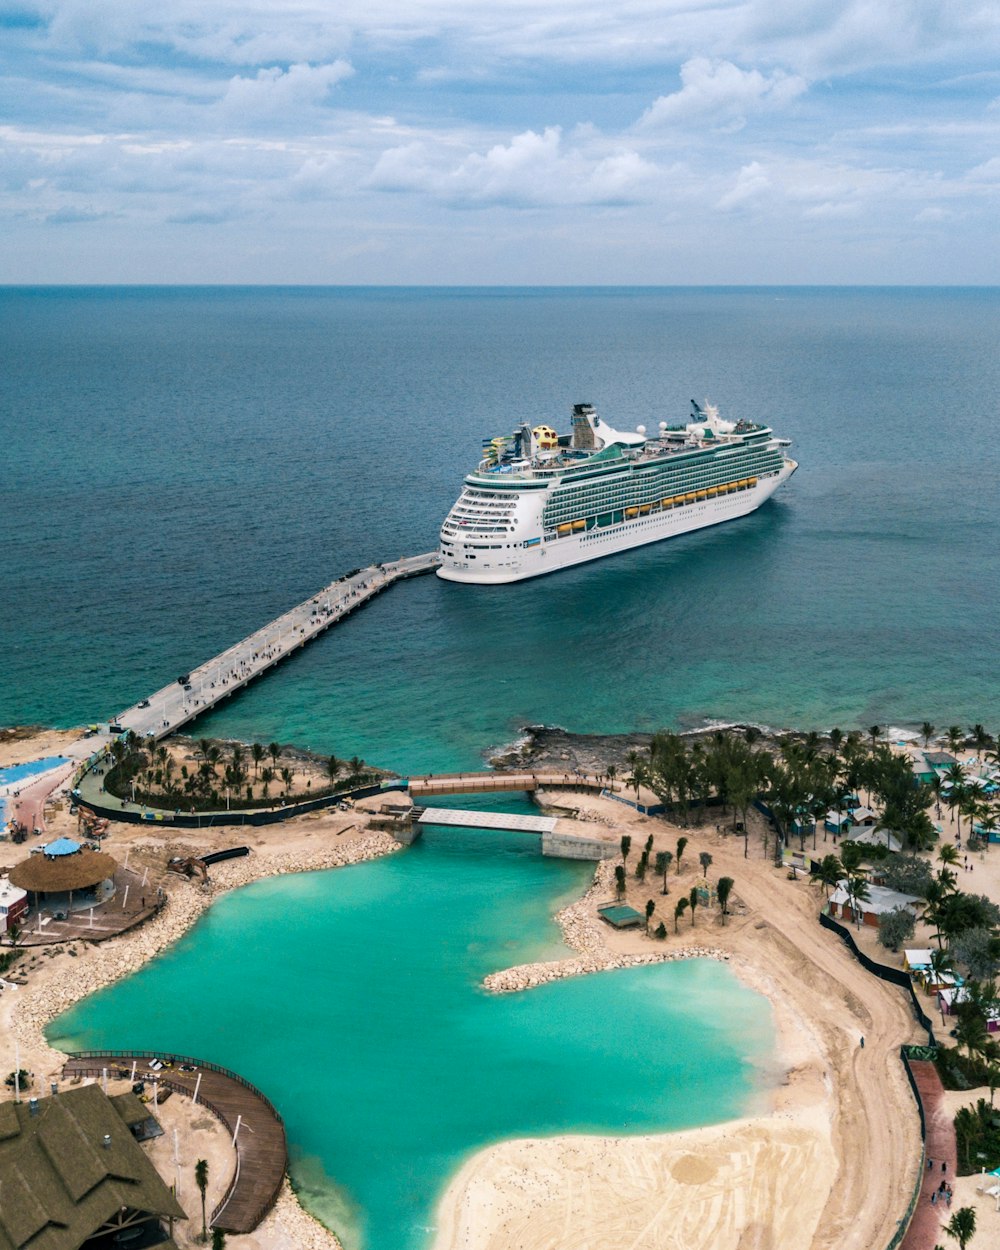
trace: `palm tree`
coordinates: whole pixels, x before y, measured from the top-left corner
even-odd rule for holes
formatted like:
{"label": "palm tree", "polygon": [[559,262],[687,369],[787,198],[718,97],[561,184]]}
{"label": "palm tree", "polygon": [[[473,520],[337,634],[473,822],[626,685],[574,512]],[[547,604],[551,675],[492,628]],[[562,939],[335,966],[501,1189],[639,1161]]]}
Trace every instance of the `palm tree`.
{"label": "palm tree", "polygon": [[626,877],[624,865],[616,865],[615,870],[616,894],[619,901],[624,899],[626,891]]}
{"label": "palm tree", "polygon": [[925,750],[929,746],[929,742],[935,731],[935,726],[931,723],[927,721],[922,723],[920,733],[923,738]]}
{"label": "palm tree", "polygon": [[282,746],[274,741],[267,746],[267,752],[271,757],[273,765],[276,767],[278,760],[282,753]]}
{"label": "palm tree", "polygon": [[627,860],[631,847],[631,836],[626,834],[621,836],[620,847],[623,865],[627,864]]}
{"label": "palm tree", "polygon": [[944,1227],[944,1231],[951,1237],[958,1241],[960,1250],[966,1250],[967,1244],[976,1233],[976,1210],[970,1206],[959,1209],[953,1213],[949,1222]]}
{"label": "palm tree", "polygon": [[201,1159],[196,1162],[194,1172],[196,1184],[200,1192],[203,1224],[201,1238],[203,1242],[207,1241],[206,1191],[208,1182],[209,1168],[207,1160]]}
{"label": "palm tree", "polygon": [[655,903],[653,899],[648,899],[645,908],[645,928],[646,934],[648,937],[650,921],[655,910]]}
{"label": "palm tree", "polygon": [[605,768],[605,773],[609,782],[612,793],[614,793],[614,781],[617,775],[617,767],[612,763],[608,763]]}
{"label": "palm tree", "polygon": [[863,912],[859,905],[870,897],[866,880],[860,876],[852,875],[847,877],[845,888],[851,903],[851,909],[858,929],[860,929]]}
{"label": "palm tree", "polygon": [[948,728],[946,735],[949,746],[952,752],[956,754],[960,751],[965,741],[965,735],[960,726],[955,725]]}
{"label": "palm tree", "polygon": [[342,762],[337,758],[335,754],[331,754],[328,759],[326,769],[328,777],[331,783],[335,783],[337,777],[343,766]]}
{"label": "palm tree", "polygon": [[695,913],[696,909],[699,904],[698,892],[696,887],[692,887],[688,896],[688,902],[690,907],[692,919],[692,928],[695,924]]}
{"label": "palm tree", "polygon": [[657,852],[655,863],[655,869],[658,875],[662,876],[663,886],[661,893],[665,895],[668,893],[667,882],[667,874],[671,863],[673,859],[672,853],[668,851]]}
{"label": "palm tree", "polygon": [[251,745],[251,752],[254,763],[254,775],[256,780],[258,773],[259,766],[263,759],[266,752],[262,744],[255,742]]}
{"label": "palm tree", "polygon": [[877,725],[873,725],[869,728],[868,733],[872,740],[871,749],[873,753],[877,747],[878,740],[882,733],[881,727]]}
{"label": "palm tree", "polygon": [[713,862],[713,858],[711,854],[705,851],[704,851],[699,854],[699,860],[703,874],[707,882],[709,868]]}
{"label": "palm tree", "polygon": [[676,846],[676,869],[678,876],[680,872],[682,855],[688,843],[688,837],[681,836],[678,840]]}
{"label": "palm tree", "polygon": [[829,899],[831,889],[837,885],[843,875],[843,865],[836,855],[831,854],[824,856],[820,864],[818,875],[820,882],[825,886],[827,899]]}
{"label": "palm tree", "polygon": [[282,767],[280,774],[285,786],[285,793],[287,796],[290,792],[293,775],[292,771],[287,767]]}
{"label": "palm tree", "polygon": [[953,844],[945,843],[939,849],[937,858],[942,865],[951,866],[959,863],[959,853],[957,849]]}
{"label": "palm tree", "polygon": [[734,885],[734,879],[724,876],[719,878],[716,889],[717,897],[725,923],[725,916],[728,915],[728,901]]}
{"label": "palm tree", "polygon": [[678,901],[674,909],[674,923],[675,935],[678,931],[678,922],[689,905],[689,900],[685,897],[681,897]]}
{"label": "palm tree", "polygon": [[352,776],[357,777],[362,771],[364,767],[364,761],[355,754],[348,762],[348,767]]}

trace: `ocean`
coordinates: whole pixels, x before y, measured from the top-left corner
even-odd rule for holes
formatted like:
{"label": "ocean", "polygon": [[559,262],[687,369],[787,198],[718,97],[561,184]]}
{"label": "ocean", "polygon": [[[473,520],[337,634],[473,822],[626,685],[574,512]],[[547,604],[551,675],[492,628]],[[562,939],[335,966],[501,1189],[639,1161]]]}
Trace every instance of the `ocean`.
{"label": "ocean", "polygon": [[801,469],[773,501],[749,518],[537,580],[498,588],[464,587],[426,578],[395,588],[225,708],[199,721],[194,733],[285,741],[410,770],[470,767],[529,722],[594,733],[745,720],[781,727],[996,723],[1000,580],[997,415],[1000,294],[994,289],[640,289],[10,288],[0,291],[0,412],[5,507],[0,722],[71,726],[116,713],[350,568],[428,549],[483,441],[525,418],[566,427],[571,403],[588,401],[620,427],[684,419],[692,397],[717,402],[724,417],[762,418],[791,440]]}

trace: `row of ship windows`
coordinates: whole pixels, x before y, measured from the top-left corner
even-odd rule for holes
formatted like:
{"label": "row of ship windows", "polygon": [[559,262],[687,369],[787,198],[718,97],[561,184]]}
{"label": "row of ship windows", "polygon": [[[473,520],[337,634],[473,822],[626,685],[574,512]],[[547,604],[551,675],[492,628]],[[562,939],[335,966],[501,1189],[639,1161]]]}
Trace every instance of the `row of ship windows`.
{"label": "row of ship windows", "polygon": [[[556,512],[579,511],[581,506],[590,507],[612,506],[617,503],[624,503],[626,499],[637,499],[640,504],[653,501],[660,496],[679,489],[675,480],[672,485],[669,480],[659,479],[643,484],[643,492],[637,495],[634,483],[597,490],[578,489],[559,494],[546,508],[546,517],[553,516]],[[685,475],[684,491],[705,489],[725,485],[732,474],[734,468],[727,466],[728,473],[722,474],[717,470],[696,475]],[[744,468],[742,465],[739,471],[760,475],[772,467],[766,463]]]}
{"label": "row of ship windows", "polygon": [[[546,539],[566,537],[573,533],[620,524],[627,520],[631,521],[636,517],[704,503],[708,498],[717,498],[726,494],[741,492],[756,486],[758,478],[751,478],[732,484],[729,490],[722,492],[713,487],[711,496],[705,489],[650,504],[631,506],[625,509],[612,509],[566,523],[556,524],[554,535],[549,525]],[[690,500],[687,494],[695,495]]]}

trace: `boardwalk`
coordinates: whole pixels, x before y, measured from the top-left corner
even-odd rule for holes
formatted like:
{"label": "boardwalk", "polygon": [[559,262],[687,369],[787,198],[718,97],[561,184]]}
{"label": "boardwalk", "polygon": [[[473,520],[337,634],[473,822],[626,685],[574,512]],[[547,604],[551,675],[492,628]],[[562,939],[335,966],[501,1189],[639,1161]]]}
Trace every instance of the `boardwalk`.
{"label": "boardwalk", "polygon": [[531,792],[540,789],[563,788],[601,790],[606,783],[595,776],[586,776],[571,772],[539,771],[517,771],[513,772],[477,772],[420,776],[412,776],[407,779],[407,788],[414,799],[445,795],[515,791]]}
{"label": "boardwalk", "polygon": [[[106,1069],[109,1077],[130,1076],[134,1069],[137,1079],[158,1079],[159,1085],[188,1096],[198,1095],[198,1101],[215,1114],[232,1134],[240,1125],[236,1140],[237,1162],[235,1172],[223,1198],[211,1215],[211,1226],[232,1233],[250,1233],[261,1221],[276,1201],[287,1167],[287,1150],[284,1126],[275,1108],[263,1094],[235,1073],[197,1059],[148,1051],[114,1051],[82,1051],[70,1055],[63,1069],[64,1078],[80,1075],[100,1078]],[[173,1064],[153,1073],[148,1064],[155,1059]],[[191,1070],[183,1072],[182,1064]]]}
{"label": "boardwalk", "polygon": [[365,568],[334,582],[215,657],[184,674],[186,682],[175,680],[117,717],[117,724],[142,736],[163,739],[241,689],[399,580],[432,572],[440,562],[435,552]]}
{"label": "boardwalk", "polygon": [[942,1083],[934,1065],[931,1061],[910,1059],[910,1065],[924,1111],[926,1129],[925,1150],[929,1165],[925,1170],[922,1188],[912,1220],[901,1244],[901,1250],[931,1250],[945,1240],[941,1226],[950,1218],[947,1204],[931,1204],[931,1196],[939,1187],[942,1180],[954,1182],[957,1159],[956,1140],[953,1121],[947,1110]]}

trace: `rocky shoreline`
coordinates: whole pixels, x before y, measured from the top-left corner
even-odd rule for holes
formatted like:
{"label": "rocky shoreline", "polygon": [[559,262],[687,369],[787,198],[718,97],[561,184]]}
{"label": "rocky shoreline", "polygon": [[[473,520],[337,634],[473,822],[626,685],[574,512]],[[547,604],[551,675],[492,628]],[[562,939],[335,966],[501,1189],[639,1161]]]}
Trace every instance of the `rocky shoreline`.
{"label": "rocky shoreline", "polygon": [[489,974],[483,981],[484,988],[495,993],[516,992],[565,978],[614,969],[692,958],[709,958],[728,962],[729,953],[713,948],[689,946],[676,950],[653,951],[636,954],[617,954],[608,947],[602,923],[595,915],[595,903],[612,895],[614,888],[614,863],[602,860],[597,866],[592,884],[582,897],[559,912],[556,917],[567,945],[578,952],[578,956],[560,960],[524,964]]}

